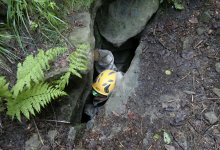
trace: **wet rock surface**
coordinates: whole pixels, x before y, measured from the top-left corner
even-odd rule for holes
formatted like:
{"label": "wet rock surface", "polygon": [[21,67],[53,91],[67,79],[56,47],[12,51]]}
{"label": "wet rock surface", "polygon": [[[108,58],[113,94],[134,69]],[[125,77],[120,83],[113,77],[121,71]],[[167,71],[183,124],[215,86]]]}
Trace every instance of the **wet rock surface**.
{"label": "wet rock surface", "polygon": [[136,1],[130,0],[123,1],[119,0],[114,0],[116,1],[108,1],[105,3],[103,5],[100,9],[97,14],[97,21],[99,30],[101,35],[108,41],[117,46],[121,45],[130,38],[136,35],[141,32],[144,28],[146,24],[151,17],[157,10],[159,6],[159,0],[147,0],[149,1],[141,0]]}

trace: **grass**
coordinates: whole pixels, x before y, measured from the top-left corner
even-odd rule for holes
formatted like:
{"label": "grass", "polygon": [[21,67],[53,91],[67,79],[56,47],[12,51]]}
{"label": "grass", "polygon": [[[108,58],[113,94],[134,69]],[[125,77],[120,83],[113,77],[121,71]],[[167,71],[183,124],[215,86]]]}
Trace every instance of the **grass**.
{"label": "grass", "polygon": [[[56,33],[56,37],[61,35],[56,31],[60,32],[60,28],[64,29],[67,24],[61,19],[58,16],[59,8],[54,1],[50,0],[30,0],[32,1],[24,0],[0,0],[1,3],[4,4],[7,8],[7,27],[12,30],[14,34],[18,44],[21,49],[25,52],[26,52],[25,48],[24,47],[24,40],[26,40],[21,37],[27,37],[32,40],[33,44],[34,43],[34,39],[32,37],[32,33],[36,34],[35,30],[36,31],[42,35],[47,35],[44,37],[55,37],[54,33]],[[53,36],[48,36],[51,34]],[[48,31],[46,32],[43,31]]]}
{"label": "grass", "polygon": [[[4,28],[0,25],[0,53],[5,56],[14,59],[18,57],[12,52],[14,48],[7,44],[7,40],[13,39],[17,41],[16,49],[21,50],[26,54],[27,49],[26,48],[27,42],[34,45],[36,49],[38,48],[36,43],[38,42],[50,44],[54,46],[59,42],[64,41],[72,47],[71,43],[61,34],[68,28],[68,24],[62,19],[67,14],[67,10],[82,10],[89,9],[91,5],[94,0],[77,0],[61,1],[64,3],[58,3],[54,0],[0,0],[0,7],[4,6],[7,10],[7,17]],[[6,34],[1,31],[5,31],[8,30],[14,35],[4,38]]]}
{"label": "grass", "polygon": [[78,10],[81,9],[89,9],[91,5],[94,1],[95,0],[70,0],[71,5],[72,9]]}

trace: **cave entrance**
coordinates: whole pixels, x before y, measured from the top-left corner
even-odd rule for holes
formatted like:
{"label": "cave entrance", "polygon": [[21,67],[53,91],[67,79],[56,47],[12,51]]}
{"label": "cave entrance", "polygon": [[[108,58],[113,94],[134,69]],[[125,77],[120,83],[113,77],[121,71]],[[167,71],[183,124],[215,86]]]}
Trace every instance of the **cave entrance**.
{"label": "cave entrance", "polygon": [[[111,51],[114,57],[114,63],[119,71],[123,72],[124,74],[129,69],[131,62],[134,57],[136,48],[138,47],[140,38],[140,34],[127,40],[125,43],[118,47],[113,45],[112,43],[108,42],[105,38],[101,36],[98,30],[97,25],[95,25],[95,30],[94,28],[96,43],[95,47],[99,49],[107,50]],[[98,112],[97,107],[93,107],[91,104],[94,98],[91,94],[87,99],[86,105],[84,107],[84,112],[85,110],[93,115],[94,115]],[[92,119],[91,117],[84,113],[83,113],[81,122],[84,123],[86,123]],[[94,81],[98,74],[99,74],[95,69],[94,72],[94,77],[93,75]],[[101,106],[105,104],[105,102],[101,105]],[[89,104],[90,106],[87,105]]]}

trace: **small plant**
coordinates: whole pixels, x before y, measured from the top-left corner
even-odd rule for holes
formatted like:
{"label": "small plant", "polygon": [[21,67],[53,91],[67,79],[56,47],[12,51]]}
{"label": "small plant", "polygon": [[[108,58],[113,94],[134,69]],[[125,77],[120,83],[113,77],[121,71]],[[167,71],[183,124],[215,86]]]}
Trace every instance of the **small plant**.
{"label": "small plant", "polygon": [[[30,0],[32,1],[24,0],[0,0],[1,3],[4,4],[7,8],[7,26],[13,31],[18,43],[20,47],[24,50],[24,45],[23,47],[24,40],[23,40],[25,36],[32,39],[33,40],[30,30],[33,31],[37,29],[41,30],[40,31],[39,33],[52,41],[51,37],[58,36],[61,34],[59,29],[66,29],[66,23],[58,17],[59,8],[53,0]],[[48,36],[52,34],[53,36]]]}
{"label": "small plant", "polygon": [[167,2],[173,4],[175,8],[175,9],[179,10],[183,10],[184,9],[183,2],[182,0],[167,0]]}
{"label": "small plant", "polygon": [[13,61],[18,59],[19,57],[16,56],[12,51],[13,48],[14,47],[10,46],[11,45],[7,42],[15,37],[11,35],[6,32],[3,34],[4,33],[0,33],[0,68],[4,70],[6,70],[6,71],[11,73],[12,72],[10,68],[6,62],[8,60]]}
{"label": "small plant", "polygon": [[175,8],[178,10],[183,10],[184,8],[182,0],[172,0],[173,3]]}
{"label": "small plant", "polygon": [[75,75],[81,78],[82,77],[79,71],[84,71],[88,69],[87,67],[88,65],[87,57],[88,53],[88,47],[89,46],[81,44],[83,45],[79,45],[74,53],[71,54],[68,58],[69,64],[69,68],[68,72],[65,73],[60,79],[55,82],[57,85],[57,87],[63,90],[68,83],[70,75]]}
{"label": "small plant", "polygon": [[82,8],[86,9],[90,8],[90,7],[94,0],[72,0],[70,1],[71,3],[73,8],[78,9]]}
{"label": "small plant", "polygon": [[[74,10],[74,11],[83,10],[88,10],[93,2],[95,1],[93,0],[70,0],[68,1],[63,1],[64,10],[67,10],[68,14],[69,13]],[[64,7],[68,6],[67,7],[67,8]]]}
{"label": "small plant", "polygon": [[[58,80],[60,84],[55,85],[55,86],[46,82],[44,76],[44,71],[51,69],[49,63],[57,58],[57,56],[65,52],[67,48],[61,48],[59,47],[51,49],[45,52],[43,50],[39,50],[39,53],[35,57],[32,55],[27,56],[24,62],[18,64],[17,77],[17,81],[15,85],[9,91],[9,84],[5,79],[5,77],[0,76],[0,100],[4,99],[6,101],[7,109],[7,114],[13,118],[18,118],[16,119],[21,120],[21,113],[29,120],[31,114],[35,116],[36,112],[40,112],[41,108],[44,107],[54,99],[58,98],[56,97],[67,95],[63,90],[65,86],[68,82],[70,74],[81,76],[79,71],[87,69],[87,56],[88,52],[87,47],[83,45],[70,55],[70,68],[68,72]],[[65,83],[63,82],[65,78]]]}

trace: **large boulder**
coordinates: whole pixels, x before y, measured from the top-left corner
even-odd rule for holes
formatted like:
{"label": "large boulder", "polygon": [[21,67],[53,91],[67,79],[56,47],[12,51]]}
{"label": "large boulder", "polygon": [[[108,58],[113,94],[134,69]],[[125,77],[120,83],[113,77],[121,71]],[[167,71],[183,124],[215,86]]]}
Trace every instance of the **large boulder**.
{"label": "large boulder", "polygon": [[148,21],[157,10],[159,6],[159,0],[117,0],[115,1],[105,2],[101,8],[99,10],[97,14],[97,23],[100,33],[106,40],[110,42],[116,46],[118,46],[122,45],[125,41],[141,32],[144,28],[145,26]]}

